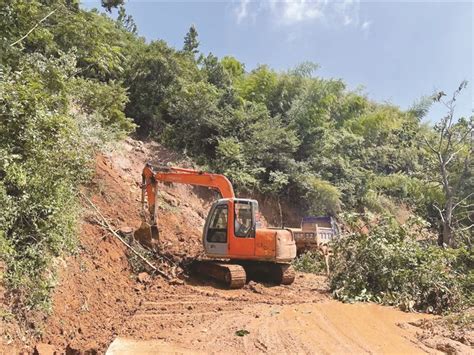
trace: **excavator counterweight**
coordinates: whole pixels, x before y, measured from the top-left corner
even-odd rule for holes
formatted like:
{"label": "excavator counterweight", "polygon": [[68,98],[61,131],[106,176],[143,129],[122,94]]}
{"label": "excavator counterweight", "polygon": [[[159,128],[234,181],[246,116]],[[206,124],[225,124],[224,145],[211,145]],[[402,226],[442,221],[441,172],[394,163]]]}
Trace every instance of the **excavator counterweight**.
{"label": "excavator counterweight", "polygon": [[159,234],[156,204],[158,193],[158,182],[167,182],[188,184],[208,187],[219,191],[222,198],[214,202],[207,217],[202,238],[203,247],[208,260],[196,261],[195,268],[200,274],[204,274],[225,283],[229,288],[239,288],[244,286],[246,280],[250,278],[282,284],[291,284],[294,280],[294,271],[290,264],[296,255],[296,247],[292,232],[286,229],[257,228],[258,210],[258,204],[257,200],[236,198],[232,185],[228,179],[222,175],[180,168],[154,168],[148,163],[142,172],[142,195],[143,221],[142,225],[135,235],[148,243],[155,248],[159,246]]}

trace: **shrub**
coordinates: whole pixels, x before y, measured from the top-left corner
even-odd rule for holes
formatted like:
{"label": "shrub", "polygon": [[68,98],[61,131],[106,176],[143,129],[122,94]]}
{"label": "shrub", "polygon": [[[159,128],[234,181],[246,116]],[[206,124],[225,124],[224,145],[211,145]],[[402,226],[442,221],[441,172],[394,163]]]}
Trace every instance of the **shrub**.
{"label": "shrub", "polygon": [[[91,158],[95,149],[104,144],[104,137],[117,137],[127,132],[132,126],[123,115],[117,112],[126,104],[122,95],[115,102],[99,103],[98,97],[107,96],[105,86],[96,87],[93,83],[88,83],[79,91],[80,81],[68,80],[75,67],[75,55],[63,55],[58,59],[46,58],[38,53],[24,56],[15,70],[5,66],[0,67],[0,205],[2,209],[0,216],[0,258],[6,265],[4,276],[7,285],[18,306],[38,307],[48,310],[50,290],[54,284],[53,260],[64,253],[74,251],[76,243],[77,224],[80,208],[77,198],[78,185],[88,179],[91,173]],[[82,107],[71,100],[74,92],[78,93]],[[98,89],[94,97],[85,95],[85,90]],[[98,139],[93,139],[87,133],[92,133]]]}
{"label": "shrub", "polygon": [[332,263],[331,288],[336,298],[345,301],[371,301],[400,306],[406,309],[413,309],[437,313],[461,309],[466,304],[470,302],[468,298],[473,289],[469,290],[469,280],[472,280],[472,273],[469,269],[469,262],[472,267],[472,254],[465,249],[442,249],[434,245],[418,242],[415,237],[425,228],[419,221],[411,221],[406,225],[399,225],[391,218],[382,218],[379,222],[368,234],[354,233],[335,242],[335,255]]}
{"label": "shrub", "polygon": [[325,262],[323,257],[320,253],[309,251],[300,255],[293,261],[293,265],[297,271],[309,273],[314,273],[316,274],[321,273],[325,273],[326,269]]}
{"label": "shrub", "polygon": [[306,203],[307,213],[316,215],[321,214],[327,214],[336,215],[341,209],[341,193],[338,188],[333,185],[329,182],[319,178],[311,174],[305,173],[307,174],[300,174],[297,178],[298,183],[303,191],[302,194]]}

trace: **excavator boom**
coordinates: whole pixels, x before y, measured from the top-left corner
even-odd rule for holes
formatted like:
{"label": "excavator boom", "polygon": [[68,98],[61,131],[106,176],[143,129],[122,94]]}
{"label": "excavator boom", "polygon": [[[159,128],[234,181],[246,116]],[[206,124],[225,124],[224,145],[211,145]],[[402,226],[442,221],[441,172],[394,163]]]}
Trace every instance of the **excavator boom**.
{"label": "excavator boom", "polygon": [[147,197],[150,205],[154,205],[156,192],[156,182],[159,181],[188,184],[207,187],[217,189],[223,198],[234,198],[235,196],[231,182],[223,175],[203,172],[190,169],[177,168],[173,167],[163,167],[153,168],[150,164],[146,164],[142,174],[143,183],[146,188]]}
{"label": "excavator boom", "polygon": [[180,183],[206,187],[218,190],[223,198],[234,198],[235,196],[231,182],[223,175],[203,172],[190,169],[171,167],[154,167],[148,163],[144,167],[142,174],[142,203],[143,213],[146,215],[145,209],[146,201],[148,202],[148,214],[149,218],[145,221],[137,232],[141,240],[145,240],[150,246],[155,247],[154,243],[158,242],[159,232],[158,232],[156,216],[157,182],[160,181],[165,182]]}

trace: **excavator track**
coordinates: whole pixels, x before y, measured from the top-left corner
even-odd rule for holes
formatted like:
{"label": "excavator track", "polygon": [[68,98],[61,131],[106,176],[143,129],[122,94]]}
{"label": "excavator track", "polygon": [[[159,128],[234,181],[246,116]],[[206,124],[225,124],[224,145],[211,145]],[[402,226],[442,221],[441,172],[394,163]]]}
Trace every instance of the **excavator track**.
{"label": "excavator track", "polygon": [[280,284],[287,285],[289,285],[293,283],[295,279],[295,270],[292,265],[285,265],[279,264],[280,268],[281,275],[281,279]]}
{"label": "excavator track", "polygon": [[246,281],[246,272],[244,268],[240,265],[223,263],[219,262],[205,261],[195,261],[192,266],[193,271],[205,276],[210,277],[224,284],[227,288],[232,289],[237,289],[241,288],[245,285]]}
{"label": "excavator track", "polygon": [[295,277],[295,271],[291,264],[286,264],[272,263],[262,262],[243,262],[240,264],[244,267],[249,279],[261,282],[269,282],[277,284],[288,285],[293,284]]}

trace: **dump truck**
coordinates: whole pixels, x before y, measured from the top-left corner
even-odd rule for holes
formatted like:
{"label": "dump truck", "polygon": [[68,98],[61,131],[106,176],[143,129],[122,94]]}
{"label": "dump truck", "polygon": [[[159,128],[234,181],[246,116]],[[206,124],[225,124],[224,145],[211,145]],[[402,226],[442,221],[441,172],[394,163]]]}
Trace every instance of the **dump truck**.
{"label": "dump truck", "polygon": [[322,245],[326,245],[331,241],[340,236],[339,228],[334,218],[329,216],[310,216],[301,218],[301,228],[291,228],[294,236],[298,255],[308,251],[314,251],[318,250],[318,247]]}

